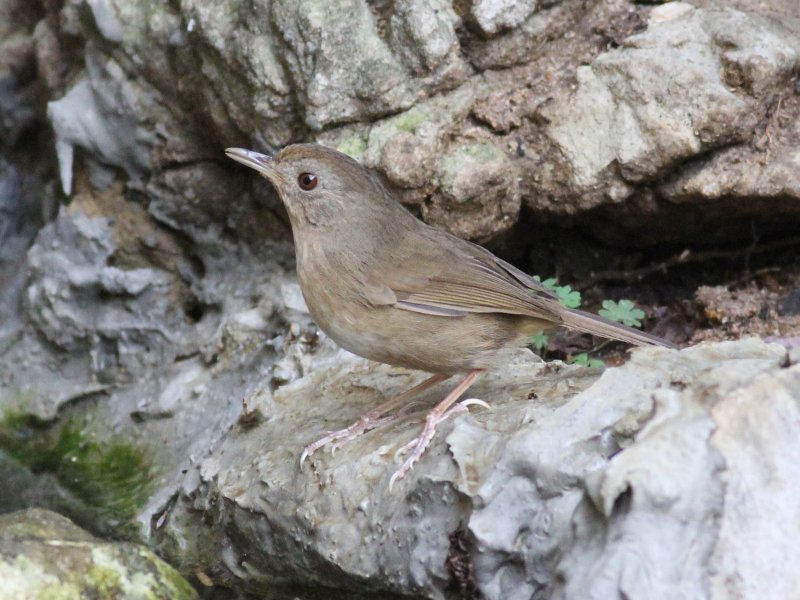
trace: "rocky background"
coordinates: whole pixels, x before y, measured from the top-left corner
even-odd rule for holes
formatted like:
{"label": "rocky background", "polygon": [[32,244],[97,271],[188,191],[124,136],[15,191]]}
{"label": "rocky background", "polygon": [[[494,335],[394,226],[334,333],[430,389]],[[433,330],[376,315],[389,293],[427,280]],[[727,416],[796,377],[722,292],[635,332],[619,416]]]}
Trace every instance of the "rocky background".
{"label": "rocky background", "polygon": [[[795,0],[658,2],[607,0],[0,0],[0,475],[0,513],[41,506],[65,514],[99,538],[46,511],[31,510],[0,517],[0,598],[82,589],[101,597],[154,597],[261,598],[789,598],[797,588],[800,437],[800,274],[800,7]],[[335,147],[379,171],[408,207],[430,223],[486,244],[531,272],[581,288],[588,302],[625,294],[646,309],[648,328],[690,348],[636,350],[624,365],[600,371],[556,361],[543,365],[528,352],[474,389],[494,410],[456,418],[439,433],[429,454],[392,494],[387,489],[396,450],[415,435],[426,406],[416,406],[397,425],[370,433],[334,455],[320,453],[301,471],[299,451],[325,431],[346,426],[368,407],[420,380],[423,374],[372,364],[337,349],[311,324],[294,277],[291,235],[284,211],[269,184],[223,156],[230,145],[266,150],[309,139]],[[557,341],[549,355],[564,359],[588,340]],[[433,404],[447,387],[425,396]],[[606,364],[622,362],[616,349]]]}

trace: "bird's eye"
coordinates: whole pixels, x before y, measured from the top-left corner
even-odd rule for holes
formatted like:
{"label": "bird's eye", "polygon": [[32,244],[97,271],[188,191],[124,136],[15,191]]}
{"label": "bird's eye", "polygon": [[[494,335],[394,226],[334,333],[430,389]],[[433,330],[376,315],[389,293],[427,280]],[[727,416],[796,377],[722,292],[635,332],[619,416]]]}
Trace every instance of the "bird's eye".
{"label": "bird's eye", "polygon": [[301,173],[298,177],[298,184],[300,188],[306,191],[312,190],[316,187],[318,183],[318,179],[316,175],[307,172]]}

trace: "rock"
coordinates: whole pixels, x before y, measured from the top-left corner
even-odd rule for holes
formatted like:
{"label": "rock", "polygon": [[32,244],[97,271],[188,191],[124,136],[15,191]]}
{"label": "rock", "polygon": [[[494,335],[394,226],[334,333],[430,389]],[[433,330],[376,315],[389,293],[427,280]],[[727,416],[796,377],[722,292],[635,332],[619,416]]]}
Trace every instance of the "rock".
{"label": "rock", "polygon": [[0,516],[0,596],[5,598],[88,597],[135,599],[146,597],[180,599],[193,599],[199,597],[194,589],[171,567],[146,548],[126,542],[104,542],[94,537],[60,515],[45,510],[30,509]]}
{"label": "rock", "polygon": [[709,11],[685,8],[674,10],[670,4],[656,8],[646,31],[627,38],[622,48],[598,56],[590,66],[577,68],[577,90],[557,99],[542,111],[549,122],[548,133],[569,161],[575,188],[582,190],[585,208],[607,201],[620,202],[634,193],[636,183],[659,178],[676,163],[719,147],[747,141],[764,107],[764,100],[770,87],[783,85],[800,63],[800,47],[787,31],[771,21],[731,10]]}
{"label": "rock", "polygon": [[33,125],[37,115],[35,103],[38,90],[38,83],[33,76],[35,65],[32,39],[25,35],[17,34],[6,37],[0,44],[0,106],[3,115],[0,121],[0,141],[4,144],[11,145],[16,143],[24,131]]}
{"label": "rock", "polygon": [[[573,30],[583,28],[575,25],[587,16],[586,7],[574,2],[555,2],[541,7],[514,28],[504,30],[498,35],[471,40],[464,47],[471,64],[484,73],[491,73],[493,69],[502,69],[532,63],[539,70],[536,64],[546,53],[549,64],[553,67],[553,57],[559,56],[555,64],[560,65],[571,59],[557,51],[550,53],[551,49],[555,50],[561,39],[574,52],[575,48],[571,46],[577,40]],[[532,6],[534,2],[520,2],[516,13],[517,17]],[[503,85],[506,90],[512,91],[519,88],[519,79],[515,78],[517,82],[515,86]],[[608,3],[612,11],[619,10],[619,6]],[[503,15],[497,15],[502,21]]]}
{"label": "rock", "polygon": [[[234,534],[239,542],[221,562],[203,563],[205,572],[226,571],[243,585],[261,581],[263,593],[276,594],[291,581],[346,589],[356,596],[372,590],[442,598],[448,585],[470,584],[487,598],[528,598],[537,594],[579,599],[587,589],[599,589],[598,598],[667,596],[675,589],[704,589],[712,562],[740,560],[744,546],[717,544],[718,524],[736,518],[737,503],[749,501],[748,477],[729,456],[750,447],[749,436],[727,436],[731,449],[719,450],[715,441],[723,424],[715,419],[754,385],[783,390],[787,400],[779,410],[798,410],[798,368],[783,369],[786,351],[753,339],[734,343],[704,344],[679,353],[658,349],[636,350],[630,363],[602,374],[575,367],[538,366],[522,355],[501,375],[492,377],[470,393],[491,403],[494,410],[457,418],[441,429],[430,452],[393,495],[387,491],[395,451],[418,432],[421,407],[397,425],[379,428],[332,455],[321,451],[301,472],[296,461],[300,448],[328,430],[348,424],[368,407],[420,380],[416,375],[359,360],[342,364],[340,356],[323,354],[300,379],[278,388],[262,423],[234,431],[197,467],[196,491],[181,497],[152,539],[167,549],[190,534],[193,513],[215,507],[214,536]],[[661,574],[658,579],[624,575],[629,565]],[[732,508],[726,481],[745,479]],[[764,402],[771,416],[749,424],[765,435],[775,416]],[[468,571],[468,582],[447,569],[457,558]],[[789,437],[775,443],[791,455]],[[266,548],[284,547],[279,561]],[[427,393],[430,403],[443,391]],[[741,586],[761,585],[759,577]],[[310,559],[316,566],[311,573],[305,569]]]}
{"label": "rock", "polygon": [[520,1],[508,0],[473,0],[470,12],[471,16],[479,26],[484,33],[491,35],[503,29],[515,27],[537,9],[537,0],[524,0]]}
{"label": "rock", "polygon": [[17,143],[22,135],[33,126],[38,116],[37,105],[40,101],[41,86],[36,76],[36,67],[33,37],[31,31],[37,20],[36,10],[23,1],[17,0],[6,0],[0,4],[0,145],[11,146]]}
{"label": "rock", "polygon": [[680,206],[690,205],[701,199],[709,204],[707,209],[724,218],[733,211],[738,215],[749,214],[754,216],[772,213],[788,215],[795,213],[796,199],[800,197],[800,180],[796,167],[800,158],[800,150],[795,142],[800,134],[800,98],[794,93],[775,95],[769,106],[765,123],[757,129],[755,143],[723,149],[707,160],[685,169],[658,187],[659,194],[667,200]]}
{"label": "rock", "polygon": [[25,285],[25,272],[19,265],[24,264],[27,251],[48,212],[46,207],[52,199],[46,192],[42,180],[34,173],[24,173],[14,164],[0,157],[0,280],[3,284],[0,288],[0,331],[12,338],[11,332],[20,328],[21,324],[16,317],[20,298]]}
{"label": "rock", "polygon": [[[797,560],[797,548],[789,542],[783,525],[796,514],[793,489],[798,476],[796,459],[800,454],[800,447],[794,434],[796,425],[800,422],[798,403],[800,384],[800,371],[795,367],[775,374],[758,376],[748,385],[730,394],[726,401],[715,406],[712,412],[716,427],[712,440],[713,447],[720,453],[726,465],[739,465],[734,469],[728,468],[724,477],[725,489],[723,501],[725,508],[719,525],[717,542],[709,562],[709,580],[712,597],[727,598],[734,596],[756,598],[765,594],[774,597],[791,596],[800,584],[795,573],[788,570],[787,577],[773,578],[769,576],[775,566]],[[754,561],[752,552],[757,540],[771,539]]]}
{"label": "rock", "polygon": [[[498,232],[511,227],[516,220],[520,206],[517,174],[513,164],[505,154],[490,142],[473,142],[462,146],[440,158],[439,166],[439,183],[442,194],[423,205],[422,212],[425,219],[433,223],[440,223],[461,237],[481,239],[487,239]],[[459,218],[451,218],[456,206]]]}
{"label": "rock", "polygon": [[[410,107],[414,100],[413,93],[406,83],[402,66],[379,35],[373,16],[366,3],[355,0],[333,5],[322,5],[314,0],[275,2],[272,10],[276,24],[291,52],[288,58],[289,69],[295,80],[303,82],[306,111],[305,123],[314,130],[332,123],[352,120],[360,115],[376,116]],[[346,69],[342,66],[354,56],[357,62]]]}
{"label": "rock", "polygon": [[[454,6],[441,0],[404,0],[390,3],[353,0],[332,10],[310,0],[301,3],[275,0],[249,12],[231,0],[213,8],[193,0],[176,7],[115,0],[97,0],[83,14],[72,4],[62,10],[63,33],[54,18],[41,20],[31,35],[7,40],[22,50],[8,56],[36,56],[48,92],[64,190],[71,190],[75,168],[111,177],[120,169],[132,187],[145,188],[156,206],[174,202],[178,182],[189,198],[208,196],[207,171],[217,180],[235,177],[245,196],[245,175],[230,165],[223,174],[213,163],[222,159],[218,149],[231,144],[272,148],[312,137],[364,158],[403,191],[403,200],[448,230],[480,240],[505,232],[518,220],[517,201],[538,215],[581,215],[600,208],[608,212],[585,217],[601,237],[624,244],[633,221],[644,219],[661,238],[701,235],[685,223],[712,209],[692,198],[766,198],[782,214],[794,214],[790,143],[794,109],[788,95],[780,110],[772,110],[774,90],[789,90],[798,63],[797,20],[770,18],[776,12],[742,3],[738,10],[674,2],[652,7],[617,1],[607,3],[475,1]],[[449,202],[439,184],[442,160],[477,140],[503,151],[520,182],[519,190],[506,187],[503,207],[491,193],[482,206]],[[765,202],[728,202],[725,215],[733,222],[765,210]],[[674,202],[692,202],[692,212],[669,230]],[[772,156],[751,152],[755,132],[771,142]],[[762,133],[761,122],[769,111],[785,114]],[[515,106],[504,112],[486,106],[507,100]],[[470,96],[474,108],[445,99]],[[280,215],[268,215],[273,231],[280,229]],[[67,49],[76,43],[84,47],[79,59]],[[269,188],[255,191],[255,196],[271,196]],[[719,235],[737,235],[733,224]],[[465,226],[477,213],[480,225]],[[470,178],[466,163],[458,175]],[[477,136],[471,114],[481,123]],[[75,148],[83,152],[76,168]],[[390,136],[388,127],[403,126]]]}
{"label": "rock", "polygon": [[421,2],[410,0],[400,0],[393,3],[390,23],[392,47],[400,56],[403,63],[417,75],[422,76],[433,89],[453,87],[463,81],[467,74],[467,67],[460,55],[460,47],[456,33],[459,20],[450,3],[443,0],[429,0]]}

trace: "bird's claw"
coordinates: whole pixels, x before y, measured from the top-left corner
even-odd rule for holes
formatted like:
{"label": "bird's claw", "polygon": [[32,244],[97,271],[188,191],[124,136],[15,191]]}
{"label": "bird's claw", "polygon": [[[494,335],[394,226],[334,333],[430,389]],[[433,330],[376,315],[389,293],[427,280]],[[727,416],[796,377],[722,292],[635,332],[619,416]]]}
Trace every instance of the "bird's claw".
{"label": "bird's claw", "polygon": [[324,446],[331,444],[330,449],[332,456],[339,449],[362,434],[396,419],[397,415],[389,415],[382,417],[377,417],[366,415],[348,427],[344,429],[336,431],[329,431],[325,436],[313,443],[305,447],[300,457],[300,468],[302,469],[306,459],[310,457],[318,450]]}
{"label": "bird's claw", "polygon": [[396,460],[413,448],[412,453],[390,478],[388,491],[392,492],[395,483],[413,469],[414,465],[418,462],[434,437],[436,426],[451,416],[463,412],[467,412],[469,406],[476,405],[490,410],[490,405],[484,401],[476,398],[471,398],[460,402],[453,406],[441,415],[429,414],[421,435],[398,449],[395,453],[394,458]]}
{"label": "bird's claw", "polygon": [[405,476],[413,467],[417,460],[413,456],[408,460],[394,473],[390,479],[388,486],[389,492],[392,493],[394,485],[397,481]]}
{"label": "bird's claw", "polygon": [[491,406],[486,402],[480,399],[476,398],[470,398],[460,402],[455,406],[460,406],[466,408],[474,405],[479,406],[488,410],[491,410]]}
{"label": "bird's claw", "polygon": [[399,448],[396,451],[393,458],[396,463],[399,457],[405,454],[418,442],[418,438],[414,438],[413,440]]}

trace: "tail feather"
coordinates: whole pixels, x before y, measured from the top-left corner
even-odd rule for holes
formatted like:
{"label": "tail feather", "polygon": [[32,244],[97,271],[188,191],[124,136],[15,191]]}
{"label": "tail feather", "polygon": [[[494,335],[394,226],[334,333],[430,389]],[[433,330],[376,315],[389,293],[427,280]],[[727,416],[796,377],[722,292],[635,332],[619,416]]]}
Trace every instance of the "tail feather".
{"label": "tail feather", "polygon": [[677,346],[666,340],[615,322],[597,315],[574,309],[570,309],[564,316],[563,326],[603,337],[638,345],[652,345],[676,349]]}

